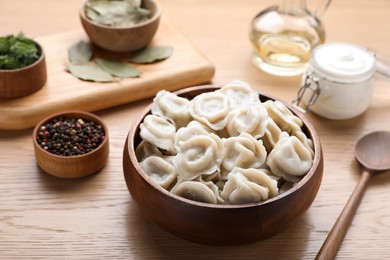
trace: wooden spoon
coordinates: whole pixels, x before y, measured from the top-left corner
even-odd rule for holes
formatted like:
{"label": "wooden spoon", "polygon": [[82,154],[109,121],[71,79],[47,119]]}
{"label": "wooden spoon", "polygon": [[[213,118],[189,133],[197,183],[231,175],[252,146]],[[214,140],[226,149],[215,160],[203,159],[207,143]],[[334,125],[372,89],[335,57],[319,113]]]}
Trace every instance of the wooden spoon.
{"label": "wooden spoon", "polygon": [[370,177],[374,174],[390,170],[390,156],[389,152],[390,148],[390,132],[378,131],[363,136],[357,143],[355,147],[355,157],[362,167],[362,175],[358,183],[332,229],[328,235],[316,257],[316,259],[334,259],[343,239],[345,236],[367,186]]}

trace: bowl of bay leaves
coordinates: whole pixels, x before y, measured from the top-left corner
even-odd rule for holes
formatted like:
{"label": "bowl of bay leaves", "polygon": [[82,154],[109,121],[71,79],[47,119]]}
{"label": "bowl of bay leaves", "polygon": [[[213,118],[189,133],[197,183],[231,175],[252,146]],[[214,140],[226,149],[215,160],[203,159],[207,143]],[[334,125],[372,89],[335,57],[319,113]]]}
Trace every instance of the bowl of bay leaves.
{"label": "bowl of bay leaves", "polygon": [[47,76],[46,66],[44,53],[42,47],[36,42],[31,39],[27,38],[21,33],[17,35],[11,35],[0,37],[0,98],[17,98],[29,95],[37,91],[43,87],[46,82]]}
{"label": "bowl of bay leaves", "polygon": [[120,0],[116,1],[104,0],[87,0],[83,5],[80,11],[80,17],[81,23],[87,35],[94,44],[106,50],[117,52],[128,52],[137,50],[147,46],[154,36],[159,25],[161,14],[160,6],[154,0]]}

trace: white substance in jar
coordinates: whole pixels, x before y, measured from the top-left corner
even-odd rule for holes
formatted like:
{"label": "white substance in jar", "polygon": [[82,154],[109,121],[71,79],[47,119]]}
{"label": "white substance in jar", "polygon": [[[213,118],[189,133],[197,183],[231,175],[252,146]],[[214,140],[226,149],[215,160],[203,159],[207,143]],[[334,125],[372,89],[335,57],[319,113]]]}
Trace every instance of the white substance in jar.
{"label": "white substance in jar", "polygon": [[317,114],[330,119],[347,119],[355,117],[363,113],[369,107],[372,94],[373,84],[373,76],[375,72],[375,59],[373,55],[365,49],[355,45],[344,43],[328,43],[319,46],[314,50],[307,70],[303,78],[306,83],[308,94],[303,95],[303,101],[308,104],[311,96],[315,94],[315,86],[320,89],[319,96],[313,105],[311,105],[311,110]]}

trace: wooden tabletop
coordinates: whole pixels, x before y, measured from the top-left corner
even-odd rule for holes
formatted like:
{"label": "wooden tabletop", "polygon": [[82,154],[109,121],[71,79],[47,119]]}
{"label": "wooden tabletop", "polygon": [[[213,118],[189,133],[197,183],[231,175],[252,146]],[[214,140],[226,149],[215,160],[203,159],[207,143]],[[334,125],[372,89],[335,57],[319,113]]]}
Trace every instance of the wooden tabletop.
{"label": "wooden tabletop", "polygon": [[[247,245],[230,247],[214,247],[195,244],[180,239],[166,232],[144,218],[126,188],[122,170],[122,154],[126,136],[135,115],[148,104],[151,100],[140,101],[96,112],[109,126],[110,144],[109,161],[102,171],[90,177],[74,180],[64,180],[47,175],[38,168],[35,161],[32,142],[32,129],[0,131],[0,259],[32,259],[39,258],[62,259],[292,259],[314,259],[322,244],[359,179],[360,171],[353,155],[354,145],[358,138],[367,133],[377,130],[390,130],[390,80],[378,75],[375,79],[375,86],[371,106],[365,114],[352,120],[338,121],[328,120],[312,114],[307,115],[319,134],[323,148],[325,165],[323,182],[314,203],[301,219],[288,229],[272,238]],[[228,0],[220,1],[198,0],[159,0],[165,17],[214,64],[216,71],[212,83],[223,84],[236,79],[247,81],[255,88],[290,102],[295,98],[301,78],[282,78],[268,75],[255,68],[249,60],[251,49],[248,38],[249,22],[260,11],[276,2],[268,0]],[[390,174],[381,174],[372,179],[350,228],[337,255],[337,259],[390,259]],[[333,1],[328,11],[323,17],[328,41],[347,42],[374,49],[390,58],[390,0],[340,0]],[[11,1],[0,1],[0,35],[13,34],[23,31],[28,37],[39,37],[68,31],[81,30],[78,14],[82,1],[17,0]]]}

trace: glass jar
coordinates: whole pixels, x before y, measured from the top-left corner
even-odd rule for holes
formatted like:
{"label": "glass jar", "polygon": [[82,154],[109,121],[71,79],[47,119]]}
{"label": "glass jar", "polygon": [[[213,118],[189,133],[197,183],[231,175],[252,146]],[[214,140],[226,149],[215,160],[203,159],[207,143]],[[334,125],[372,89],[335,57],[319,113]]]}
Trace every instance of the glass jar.
{"label": "glass jar", "polygon": [[325,34],[323,26],[319,17],[325,12],[331,1],[329,0],[323,0],[321,4],[316,11],[311,11],[307,9],[306,0],[282,0],[280,5],[272,6],[258,13],[251,21],[249,38],[253,48],[252,61],[257,67],[268,73],[283,76],[291,76],[298,75],[303,73],[311,55],[312,49],[321,44],[325,41]]}
{"label": "glass jar", "polygon": [[318,46],[314,49],[307,69],[302,78],[302,84],[297,99],[293,102],[297,107],[301,101],[306,106],[302,109],[306,112],[310,110],[319,115],[331,119],[347,119],[355,117],[366,111],[370,104],[373,88],[373,78],[376,68],[375,56],[368,50],[352,44],[346,43],[329,43]]}

